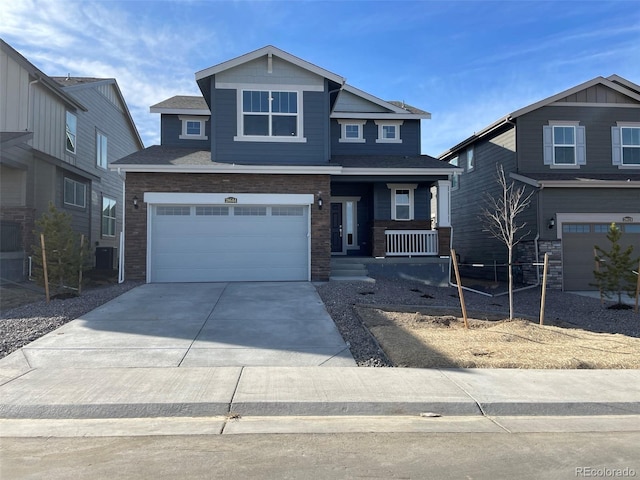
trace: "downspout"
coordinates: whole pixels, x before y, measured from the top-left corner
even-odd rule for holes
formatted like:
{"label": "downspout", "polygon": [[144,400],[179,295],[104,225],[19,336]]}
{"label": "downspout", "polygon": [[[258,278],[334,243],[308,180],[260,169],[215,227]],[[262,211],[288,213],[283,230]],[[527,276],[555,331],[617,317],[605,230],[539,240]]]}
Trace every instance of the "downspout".
{"label": "downspout", "polygon": [[119,245],[118,272],[118,283],[123,283],[125,279],[124,262],[124,256],[125,244],[124,240],[125,236],[126,214],[126,205],[125,201],[126,197],[126,187],[125,178],[122,174],[120,166],[118,167],[117,172],[119,176],[122,180],[122,207],[123,211],[122,216],[122,229],[120,234]]}

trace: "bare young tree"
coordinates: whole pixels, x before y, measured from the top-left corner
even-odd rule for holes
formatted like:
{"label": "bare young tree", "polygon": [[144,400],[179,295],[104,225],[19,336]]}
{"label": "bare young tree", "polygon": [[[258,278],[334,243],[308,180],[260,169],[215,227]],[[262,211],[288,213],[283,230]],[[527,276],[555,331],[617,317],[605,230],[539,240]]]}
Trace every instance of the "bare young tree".
{"label": "bare young tree", "polygon": [[508,251],[508,277],[509,299],[509,318],[513,320],[513,280],[512,261],[514,248],[529,232],[521,233],[527,222],[518,224],[516,217],[529,206],[533,192],[527,194],[525,185],[515,188],[515,182],[507,183],[502,164],[497,164],[497,182],[501,188],[501,195],[493,197],[487,193],[486,200],[486,207],[483,208],[481,217],[485,226],[492,236],[504,243]]}

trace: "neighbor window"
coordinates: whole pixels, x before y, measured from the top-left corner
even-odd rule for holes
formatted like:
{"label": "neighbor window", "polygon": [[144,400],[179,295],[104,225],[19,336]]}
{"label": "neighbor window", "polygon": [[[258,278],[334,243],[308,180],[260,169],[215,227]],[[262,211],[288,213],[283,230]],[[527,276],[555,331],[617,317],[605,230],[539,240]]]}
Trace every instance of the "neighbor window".
{"label": "neighbor window", "polygon": [[208,138],[205,134],[205,123],[210,117],[178,116],[182,123],[182,129],[179,137],[180,139],[197,140],[207,140]]}
{"label": "neighbor window", "polygon": [[70,205],[83,208],[86,206],[86,185],[80,182],[78,182],[69,178],[64,178],[64,202],[66,205]]}
{"label": "neighbor window", "polygon": [[107,137],[102,133],[98,131],[96,134],[96,164],[101,167],[106,169],[108,165],[107,154]]}
{"label": "neighbor window", "polygon": [[244,90],[242,94],[242,135],[246,137],[256,136],[261,137],[284,137],[295,138],[299,137],[298,127],[299,123],[298,92],[284,91],[260,91]]}
{"label": "neighbor window", "polygon": [[585,147],[585,126],[578,126],[578,122],[550,122],[550,125],[543,126],[543,150],[544,164],[552,167],[575,167],[586,164]]}
{"label": "neighbor window", "polygon": [[102,236],[113,237],[115,236],[116,224],[116,202],[115,200],[105,196],[103,196],[102,207]]}
{"label": "neighbor window", "polygon": [[621,161],[622,165],[627,165],[640,166],[640,127],[621,127],[621,142],[622,152]]}
{"label": "neighbor window", "polygon": [[391,199],[392,220],[413,220],[414,216],[414,191],[417,187],[417,184],[387,184],[387,186],[391,191],[392,194]]}
{"label": "neighbor window", "polygon": [[473,170],[475,166],[474,159],[474,151],[473,147],[470,147],[467,151],[467,171],[471,171]]}
{"label": "neighbor window", "polygon": [[374,121],[378,127],[378,137],[376,140],[377,143],[401,143],[402,141],[400,135],[400,127],[404,121]]}
{"label": "neighbor window", "polygon": [[66,111],[66,150],[71,153],[76,153],[76,149],[77,147],[76,143],[77,129],[77,118],[72,112]]}
{"label": "neighbor window", "polygon": [[361,121],[353,120],[337,120],[341,128],[341,134],[338,142],[343,142],[364,143],[365,141],[363,135],[364,125],[366,122],[366,120]]}
{"label": "neighbor window", "polygon": [[[459,186],[459,180],[458,175],[457,173],[453,173],[451,179],[451,189],[454,190],[458,188]],[[458,157],[454,157],[449,163],[451,166],[458,167],[459,162],[459,158]]]}

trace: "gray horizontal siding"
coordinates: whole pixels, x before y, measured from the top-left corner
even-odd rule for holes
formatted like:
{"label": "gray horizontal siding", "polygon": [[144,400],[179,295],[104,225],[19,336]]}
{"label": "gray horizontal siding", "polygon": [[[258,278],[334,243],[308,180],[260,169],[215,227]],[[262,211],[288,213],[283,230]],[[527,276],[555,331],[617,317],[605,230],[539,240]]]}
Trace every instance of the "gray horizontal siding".
{"label": "gray horizontal siding", "polygon": [[640,122],[640,109],[636,108],[612,107],[589,107],[571,106],[547,106],[529,113],[517,119],[517,140],[519,171],[526,173],[537,173],[555,171],[560,173],[564,170],[543,165],[543,126],[548,124],[549,120],[568,121],[580,121],[580,126],[585,126],[586,144],[586,165],[580,167],[580,172],[608,174],[625,172],[612,165],[612,151],[611,128],[619,121]]}
{"label": "gray horizontal siding", "polygon": [[303,92],[303,114],[304,136],[307,141],[303,143],[271,142],[251,142],[233,141],[237,133],[237,111],[236,90],[228,89],[217,89],[212,93],[216,118],[214,127],[212,149],[215,161],[232,163],[271,164],[269,163],[306,165],[328,162],[328,154],[326,146],[326,139],[328,135],[328,126],[327,113],[328,97],[325,92]]}
{"label": "gray horizontal siding", "polygon": [[366,143],[357,143],[339,142],[341,134],[341,127],[336,119],[331,119],[331,145],[332,155],[418,155],[421,153],[420,124],[420,120],[405,120],[400,128],[400,132],[402,143],[375,143],[378,136],[378,127],[373,120],[368,120],[363,129],[363,137]]}

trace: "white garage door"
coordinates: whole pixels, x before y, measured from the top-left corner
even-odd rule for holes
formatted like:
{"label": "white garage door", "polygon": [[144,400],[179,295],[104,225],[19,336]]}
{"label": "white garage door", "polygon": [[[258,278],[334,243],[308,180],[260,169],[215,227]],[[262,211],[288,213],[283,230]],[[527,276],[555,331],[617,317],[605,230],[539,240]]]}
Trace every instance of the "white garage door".
{"label": "white garage door", "polygon": [[152,205],[149,232],[149,242],[150,282],[266,281],[305,281],[309,279],[309,205],[170,205]]}

